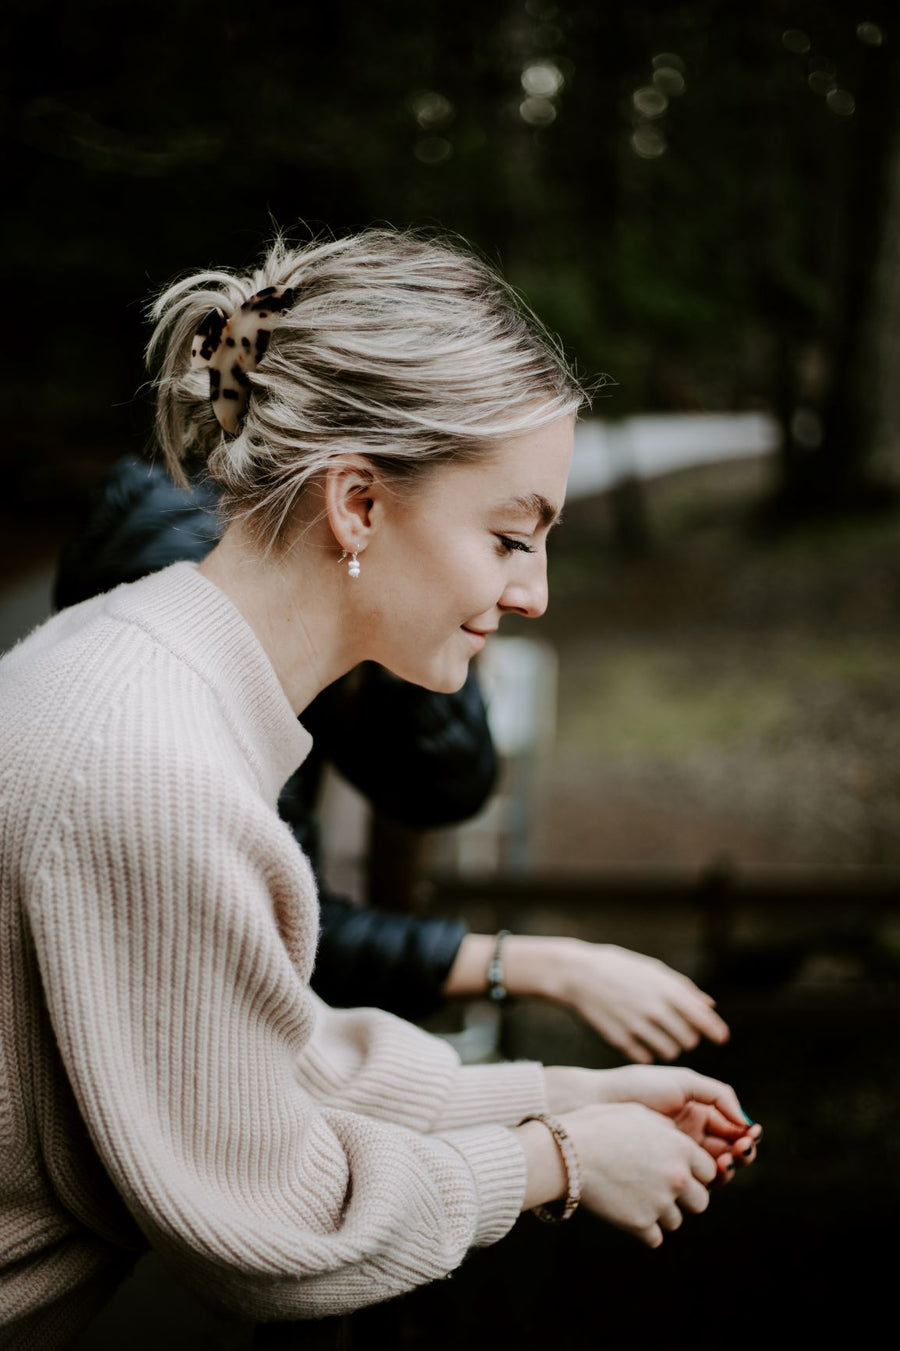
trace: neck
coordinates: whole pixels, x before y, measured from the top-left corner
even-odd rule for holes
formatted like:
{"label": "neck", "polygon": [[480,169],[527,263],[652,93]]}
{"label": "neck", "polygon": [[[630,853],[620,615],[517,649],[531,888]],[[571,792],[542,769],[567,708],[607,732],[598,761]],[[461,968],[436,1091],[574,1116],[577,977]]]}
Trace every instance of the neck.
{"label": "neck", "polygon": [[231,524],[214,550],[199,564],[199,570],[226,594],[247,621],[265,651],[295,713],[300,714],[321,691],[365,657],[346,636],[356,629],[345,614],[347,583],[343,569],[337,566],[338,554],[330,538],[322,539],[312,530],[284,554],[262,554],[239,521]]}

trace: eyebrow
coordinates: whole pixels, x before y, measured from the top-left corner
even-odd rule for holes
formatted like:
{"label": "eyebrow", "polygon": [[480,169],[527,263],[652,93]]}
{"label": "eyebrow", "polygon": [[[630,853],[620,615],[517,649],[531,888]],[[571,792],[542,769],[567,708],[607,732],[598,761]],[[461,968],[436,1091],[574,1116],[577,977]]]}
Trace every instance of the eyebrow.
{"label": "eyebrow", "polygon": [[561,513],[542,495],[537,492],[516,497],[499,506],[500,512],[511,512],[531,517],[537,518],[542,526],[547,527],[558,524],[561,519]]}

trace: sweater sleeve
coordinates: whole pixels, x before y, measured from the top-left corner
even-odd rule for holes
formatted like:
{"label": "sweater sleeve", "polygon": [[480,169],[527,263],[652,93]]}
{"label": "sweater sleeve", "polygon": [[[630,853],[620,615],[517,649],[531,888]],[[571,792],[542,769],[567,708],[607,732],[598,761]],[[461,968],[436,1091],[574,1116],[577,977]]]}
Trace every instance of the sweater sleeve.
{"label": "sweater sleeve", "polygon": [[[447,1046],[386,1013],[327,1010],[307,988],[315,937],[315,897],[308,874],[283,824],[185,766],[167,765],[164,806],[152,766],[135,768],[120,750],[98,773],[82,774],[43,848],[27,907],[46,998],[64,1064],[95,1145],[118,1191],[149,1238],[205,1296],[256,1320],[326,1316],[386,1298],[452,1271],[471,1246],[496,1241],[514,1224],[524,1192],[526,1166],[509,1124],[542,1104],[539,1076],[534,1066],[497,1066],[489,1073],[463,1070]],[[197,802],[216,804],[198,817]]]}

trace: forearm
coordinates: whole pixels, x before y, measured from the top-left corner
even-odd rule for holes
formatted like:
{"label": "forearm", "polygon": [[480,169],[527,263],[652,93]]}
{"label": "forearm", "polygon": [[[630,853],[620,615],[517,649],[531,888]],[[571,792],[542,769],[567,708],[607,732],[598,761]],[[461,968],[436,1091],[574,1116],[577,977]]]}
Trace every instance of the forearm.
{"label": "forearm", "polygon": [[[504,983],[510,995],[535,996],[565,1000],[565,974],[578,943],[576,939],[512,934],[503,941],[502,958]],[[450,997],[482,994],[488,990],[488,970],[496,945],[495,935],[469,934],[463,939],[443,987],[443,993]]]}

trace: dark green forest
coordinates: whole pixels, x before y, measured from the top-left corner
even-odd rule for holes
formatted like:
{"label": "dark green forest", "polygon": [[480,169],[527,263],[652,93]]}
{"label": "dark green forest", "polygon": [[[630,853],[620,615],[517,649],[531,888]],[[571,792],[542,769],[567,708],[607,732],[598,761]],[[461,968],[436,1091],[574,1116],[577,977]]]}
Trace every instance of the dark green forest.
{"label": "dark green forest", "polygon": [[4,19],[4,178],[9,192],[2,222],[6,293],[23,297],[4,369],[8,415],[2,462],[17,516],[67,509],[111,457],[144,447],[148,420],[141,385],[142,305],[148,294],[179,272],[210,263],[240,266],[252,260],[274,225],[317,234],[385,221],[460,232],[500,265],[562,339],[588,379],[609,374],[594,411],[612,419],[637,411],[765,408],[776,413],[784,435],[772,496],[788,514],[847,507],[892,489],[897,455],[889,379],[898,322],[894,217],[900,214],[897,24],[888,3],[693,0],[610,6],[582,0],[504,0],[496,5],[410,0],[254,7],[225,0],[214,9],[195,0],[87,0],[77,4],[32,0],[7,7]]}

